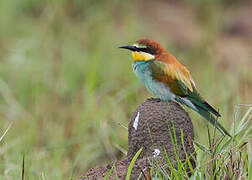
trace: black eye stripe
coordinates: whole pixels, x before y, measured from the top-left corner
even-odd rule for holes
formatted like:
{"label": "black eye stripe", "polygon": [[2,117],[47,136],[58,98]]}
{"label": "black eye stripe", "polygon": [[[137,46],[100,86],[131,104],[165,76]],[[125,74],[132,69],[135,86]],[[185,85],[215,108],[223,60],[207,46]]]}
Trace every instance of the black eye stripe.
{"label": "black eye stripe", "polygon": [[140,51],[148,53],[154,55],[156,54],[156,51],[155,50],[148,47],[144,48],[137,48],[138,51]]}

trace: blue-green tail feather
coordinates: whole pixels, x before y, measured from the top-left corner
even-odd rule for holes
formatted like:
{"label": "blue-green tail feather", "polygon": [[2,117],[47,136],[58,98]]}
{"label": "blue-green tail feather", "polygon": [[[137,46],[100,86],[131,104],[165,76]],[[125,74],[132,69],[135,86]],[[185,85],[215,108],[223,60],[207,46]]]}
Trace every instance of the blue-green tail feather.
{"label": "blue-green tail feather", "polygon": [[[207,120],[214,126],[216,127],[218,131],[222,133],[223,135],[227,135],[231,137],[232,137],[222,125],[217,121],[217,117],[218,117],[221,115],[215,110],[207,103],[205,101],[203,102],[196,101],[196,102],[190,100],[186,98],[177,97],[174,99],[180,103],[184,104],[197,112]],[[210,113],[212,113],[217,116],[215,117]]]}
{"label": "blue-green tail feather", "polygon": [[217,121],[217,117],[215,117],[208,111],[207,111],[204,109],[200,107],[198,107],[196,106],[198,110],[196,111],[207,120],[214,126],[216,127],[219,132],[220,132],[224,135],[228,135],[228,136],[232,137],[222,125]]}

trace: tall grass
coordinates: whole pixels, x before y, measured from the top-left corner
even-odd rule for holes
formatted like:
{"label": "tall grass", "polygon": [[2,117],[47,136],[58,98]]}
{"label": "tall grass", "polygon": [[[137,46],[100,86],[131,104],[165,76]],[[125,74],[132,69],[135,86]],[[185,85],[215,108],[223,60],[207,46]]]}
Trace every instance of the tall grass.
{"label": "tall grass", "polygon": [[[199,143],[195,142],[196,152],[198,156],[195,160],[193,154],[189,156],[186,153],[186,159],[180,159],[178,152],[175,130],[172,133],[171,128],[169,135],[171,139],[173,145],[173,149],[175,156],[175,161],[171,162],[170,158],[164,149],[164,153],[160,154],[167,161],[163,166],[159,165],[159,162],[154,160],[150,171],[150,178],[142,169],[142,173],[138,176],[147,180],[150,179],[168,179],[166,180],[175,179],[242,179],[251,179],[251,170],[252,162],[250,157],[251,151],[251,147],[249,146],[252,136],[252,130],[251,126],[247,126],[252,119],[252,105],[241,118],[237,118],[235,113],[235,120],[234,124],[237,123],[237,126],[233,128],[232,138],[224,136],[218,136],[215,128],[212,134],[208,129],[208,148]],[[196,161],[196,168],[193,170],[192,165],[190,161],[189,161],[190,157]],[[131,163],[130,170],[127,172],[131,172],[132,167],[137,159],[134,158]],[[184,144],[183,137],[183,131],[181,135],[182,144]],[[140,150],[135,156],[136,158]],[[127,177],[131,175],[128,173]]]}

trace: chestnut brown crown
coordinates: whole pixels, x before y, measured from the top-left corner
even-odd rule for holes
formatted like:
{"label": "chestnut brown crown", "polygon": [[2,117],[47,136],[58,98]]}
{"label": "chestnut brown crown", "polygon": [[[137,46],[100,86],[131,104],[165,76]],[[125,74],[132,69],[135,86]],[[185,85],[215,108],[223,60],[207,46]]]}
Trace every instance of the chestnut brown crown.
{"label": "chestnut brown crown", "polygon": [[159,54],[163,52],[166,52],[166,50],[156,41],[145,38],[141,39],[140,39],[136,41],[136,43],[142,46],[145,46],[150,49],[153,53],[154,54]]}

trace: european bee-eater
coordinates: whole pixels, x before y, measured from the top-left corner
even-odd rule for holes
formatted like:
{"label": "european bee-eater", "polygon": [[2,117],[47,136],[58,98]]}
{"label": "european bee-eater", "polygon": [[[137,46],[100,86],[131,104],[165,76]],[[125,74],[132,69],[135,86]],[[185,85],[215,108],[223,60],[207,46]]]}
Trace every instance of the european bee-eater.
{"label": "european bee-eater", "polygon": [[143,82],[146,87],[148,91],[159,98],[164,101],[174,100],[189,107],[197,112],[207,120],[219,130],[223,134],[225,134],[231,137],[231,136],[225,129],[216,119],[221,116],[218,112],[201,97],[196,88],[193,80],[189,72],[185,66],[184,66],[173,56],[157,42],[153,40],[147,39],[140,39],[133,45],[123,46],[118,48],[128,49],[132,51],[133,61],[132,67],[134,72],[139,79]]}

